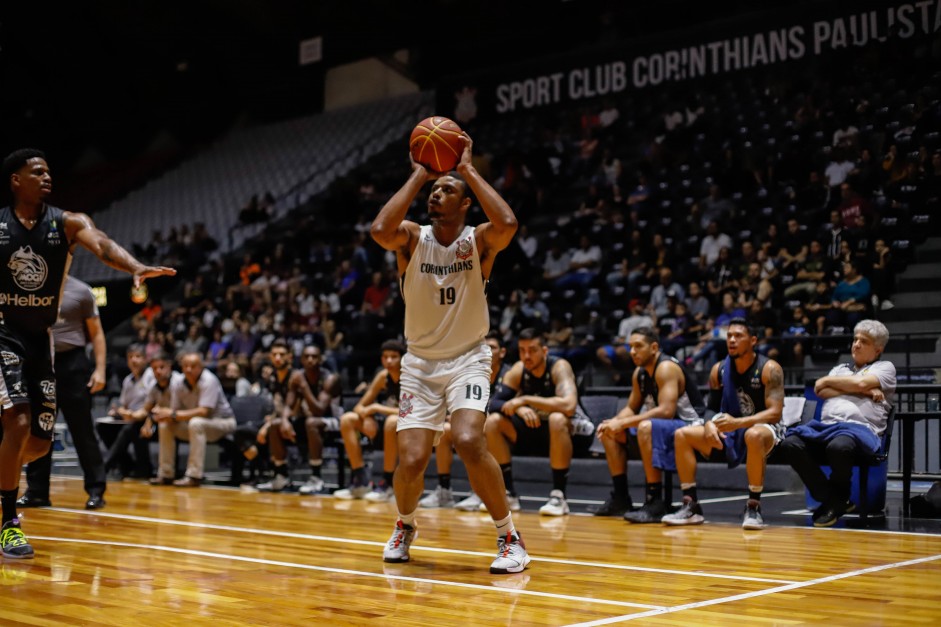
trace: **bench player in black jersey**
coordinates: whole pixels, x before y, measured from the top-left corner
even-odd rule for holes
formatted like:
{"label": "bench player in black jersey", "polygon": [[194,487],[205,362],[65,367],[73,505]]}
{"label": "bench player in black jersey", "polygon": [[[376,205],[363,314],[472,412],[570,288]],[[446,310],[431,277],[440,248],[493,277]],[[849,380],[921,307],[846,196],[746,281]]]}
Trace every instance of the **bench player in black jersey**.
{"label": "bench player in black jersey", "polygon": [[146,278],[176,274],[172,268],[145,266],[97,228],[87,215],[63,210],[45,203],[52,190],[52,178],[44,153],[33,149],[21,149],[10,154],[3,162],[3,176],[12,193],[13,204],[0,210],[0,325],[0,403],[3,412],[0,421],[0,501],[2,505],[2,527],[0,531],[0,547],[5,558],[31,558],[35,553],[22,531],[15,511],[22,465],[46,454],[51,444],[57,412],[50,329],[57,319],[62,288],[76,243],[83,246],[110,267],[132,274],[135,288]]}
{"label": "bench player in black jersey", "polygon": [[728,358],[713,365],[709,380],[710,391],[709,408],[720,412],[705,424],[688,426],[678,430],[674,435],[677,471],[683,493],[683,505],[679,511],[664,516],[662,520],[667,525],[701,524],[705,520],[697,496],[695,477],[697,463],[696,451],[708,459],[714,449],[723,449],[729,468],[737,467],[744,460],[746,464],[749,498],[744,512],[743,529],[758,530],[765,527],[760,508],[767,458],[774,446],[782,440],[784,429],[781,419],[784,405],[783,370],[777,362],[754,351],[758,338],[744,318],[733,318],[729,323],[727,335]]}
{"label": "bench player in black jersey", "polygon": [[[601,516],[623,515],[631,523],[657,523],[669,511],[663,497],[662,470],[675,471],[674,432],[680,428],[701,422],[699,413],[702,403],[700,394],[694,383],[687,378],[685,371],[676,359],[661,352],[657,333],[651,327],[642,327],[634,330],[629,339],[632,359],[636,366],[633,376],[631,392],[626,406],[614,417],[604,421],[598,426],[597,433],[603,444],[614,488],[611,499],[594,513]],[[627,488],[626,466],[627,460],[627,429],[636,428],[637,443],[644,466],[646,481],[645,505],[633,511]]]}

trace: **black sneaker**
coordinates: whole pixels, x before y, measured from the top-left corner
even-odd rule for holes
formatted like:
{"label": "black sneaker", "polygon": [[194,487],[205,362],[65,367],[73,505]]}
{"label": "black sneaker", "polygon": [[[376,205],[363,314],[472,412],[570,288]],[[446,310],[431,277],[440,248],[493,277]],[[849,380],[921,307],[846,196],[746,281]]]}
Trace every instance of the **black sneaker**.
{"label": "black sneaker", "polygon": [[16,501],[16,505],[21,508],[51,507],[51,503],[49,497],[38,497],[26,493]]}
{"label": "black sneaker", "polygon": [[625,513],[623,517],[626,521],[636,524],[641,524],[660,523],[665,515],[669,512],[669,508],[666,502],[660,499],[645,504],[639,509]]}
{"label": "black sneaker", "polygon": [[812,519],[814,527],[829,527],[834,525],[844,514],[849,513],[855,510],[855,504],[850,501],[834,501],[824,505],[816,510]]}
{"label": "black sneaker", "polygon": [[633,505],[629,498],[620,497],[611,491],[609,498],[602,505],[598,506],[593,505],[588,507],[588,512],[596,516],[622,517],[626,513],[634,509]]}
{"label": "black sneaker", "polygon": [[17,559],[32,559],[34,556],[34,551],[21,529],[19,519],[14,518],[3,525],[0,529],[0,549],[4,558]]}

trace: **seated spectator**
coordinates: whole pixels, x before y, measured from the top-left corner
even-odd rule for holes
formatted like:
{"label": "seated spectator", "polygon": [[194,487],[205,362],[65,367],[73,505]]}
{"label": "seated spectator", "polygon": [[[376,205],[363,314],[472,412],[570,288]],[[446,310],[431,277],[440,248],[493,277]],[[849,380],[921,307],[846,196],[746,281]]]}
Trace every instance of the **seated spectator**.
{"label": "seated spectator", "polygon": [[735,468],[745,461],[749,499],[746,504],[742,528],[754,530],[763,529],[765,525],[761,514],[760,501],[763,490],[767,457],[774,446],[782,440],[785,430],[781,423],[784,401],[783,370],[777,362],[754,352],[758,338],[745,319],[737,318],[730,322],[727,337],[728,358],[714,365],[710,373],[709,409],[720,412],[704,424],[684,426],[674,434],[676,464],[684,500],[679,511],[664,516],[661,521],[669,525],[687,525],[702,524],[705,520],[698,498],[695,474],[697,465],[696,452],[708,459],[714,450],[724,449],[728,468]]}
{"label": "seated spectator", "polygon": [[542,272],[543,286],[551,287],[568,272],[571,264],[571,256],[569,252],[563,248],[561,243],[557,238],[553,238],[549,249],[546,254],[543,264],[543,274]]}
{"label": "seated spectator", "polygon": [[711,301],[718,304],[722,302],[725,293],[737,290],[739,283],[739,276],[730,257],[730,248],[722,248],[717,262],[709,268],[707,275],[706,289],[707,295]]}
{"label": "seated spectator", "polygon": [[[143,438],[140,431],[147,414],[139,411],[144,405],[150,390],[156,382],[152,369],[148,368],[143,346],[139,344],[130,344],[126,352],[127,365],[130,372],[123,380],[118,402],[109,413],[112,417],[121,418],[125,422],[106,454],[104,462],[106,472],[114,471],[124,476],[147,479],[151,477],[152,470],[149,449],[150,438]],[[133,445],[134,454],[133,459],[128,453],[128,445]]]}
{"label": "seated spectator", "polygon": [[706,234],[702,239],[700,246],[699,266],[703,271],[711,266],[718,260],[720,251],[723,247],[731,249],[733,245],[732,239],[726,234],[719,231],[719,225],[717,221],[710,221],[706,229]]}
{"label": "seated spectator", "polygon": [[[676,470],[674,451],[674,434],[678,429],[702,421],[696,407],[702,406],[700,394],[695,384],[687,379],[685,371],[675,359],[662,353],[656,332],[650,327],[635,330],[630,338],[631,356],[636,366],[627,405],[615,416],[598,425],[597,436],[604,445],[606,458],[612,476],[613,490],[609,499],[592,513],[597,516],[622,516],[631,523],[658,523],[668,510],[663,494],[662,470]],[[646,477],[646,492],[644,504],[639,510],[634,511],[627,484],[628,432],[635,430]]]}
{"label": "seated spectator", "polygon": [[701,285],[698,282],[694,281],[689,284],[687,295],[684,301],[690,314],[696,322],[701,323],[709,316],[710,310],[710,305],[708,300],[703,294]]}
{"label": "seated spectator", "polygon": [[797,218],[788,218],[786,231],[781,239],[781,245],[777,256],[779,260],[782,274],[793,276],[796,274],[796,267],[805,260],[809,250],[807,238],[800,228]]}
{"label": "seated spectator", "polygon": [[[817,527],[833,526],[841,516],[855,508],[850,499],[852,470],[858,453],[875,455],[879,450],[896,389],[896,368],[891,362],[880,359],[889,338],[889,332],[883,323],[873,320],[862,320],[855,326],[852,347],[853,364],[841,364],[832,369],[829,375],[816,380],[815,393],[825,401],[818,420],[792,428],[780,447],[786,460],[797,471],[813,498],[821,504],[813,513],[813,524]],[[821,470],[820,465],[829,465],[832,470],[828,478]]]}
{"label": "seated spectator", "polygon": [[844,227],[841,213],[837,210],[830,211],[830,221],[821,231],[818,237],[823,245],[824,253],[828,259],[837,260],[840,256],[843,243],[849,236],[848,229]]}
{"label": "seated spectator", "polygon": [[635,298],[630,301],[628,307],[629,315],[620,321],[616,337],[610,345],[601,345],[596,352],[597,358],[603,365],[614,370],[615,382],[620,383],[620,375],[618,371],[625,366],[633,364],[627,344],[628,339],[635,329],[643,327],[655,327],[654,321],[647,312],[646,304],[642,300]]}
{"label": "seated spectator", "polygon": [[506,486],[508,507],[513,511],[520,511],[519,499],[515,491],[512,473],[512,455],[548,455],[552,474],[552,488],[547,502],[539,510],[541,515],[562,516],[570,513],[566,499],[567,479],[573,452],[573,433],[587,421],[590,429],[590,420],[580,413],[574,372],[568,361],[560,358],[549,357],[543,338],[535,329],[528,328],[521,331],[518,338],[520,361],[516,362],[503,380],[503,385],[517,392],[515,396],[504,402],[500,414],[488,415],[485,427],[488,447],[500,466]]}
{"label": "seated spectator", "polygon": [[791,311],[791,320],[785,323],[782,330],[783,350],[782,362],[789,366],[796,367],[803,367],[805,357],[808,353],[809,341],[813,328],[810,318],[806,314],[803,306],[798,305]]}
{"label": "seated spectator", "polygon": [[224,338],[221,328],[217,327],[213,329],[213,338],[206,349],[205,360],[206,366],[215,371],[221,365],[222,365],[230,350],[230,345]]}
{"label": "seated spectator", "polygon": [[817,283],[829,280],[829,267],[832,262],[825,256],[820,240],[811,240],[808,255],[803,262],[799,262],[796,267],[795,278],[793,283],[785,288],[783,294],[786,299],[797,299],[805,302],[815,291]]}
{"label": "seated spectator", "polygon": [[[159,427],[159,468],[157,476],[152,482],[156,485],[173,485],[179,487],[198,487],[203,481],[206,445],[230,434],[235,430],[236,421],[217,377],[204,367],[201,354],[193,352],[182,355],[181,362],[184,377],[171,384],[171,398],[169,406],[155,406],[151,412]],[[189,455],[186,473],[181,479],[174,481],[175,471],[175,440],[178,438],[189,442]]]}
{"label": "seated spectator", "polygon": [[725,223],[735,215],[737,209],[735,204],[729,199],[723,196],[721,187],[717,184],[711,184],[708,195],[699,201],[701,227],[707,229],[710,222],[714,221],[723,224]]}
{"label": "seated spectator", "polygon": [[881,309],[886,310],[893,308],[893,303],[888,299],[894,288],[894,279],[892,267],[892,255],[891,250],[887,245],[885,239],[876,239],[874,250],[874,259],[872,263],[870,272],[874,303],[881,303]]}
{"label": "seated spectator", "polygon": [[837,208],[840,213],[843,228],[848,230],[855,229],[858,225],[858,220],[860,216],[865,216],[868,223],[872,223],[874,212],[869,202],[855,191],[850,183],[844,182],[840,186],[841,201]]}
{"label": "seated spectator", "polygon": [[556,280],[555,287],[561,291],[572,289],[583,295],[587,292],[588,287],[593,283],[598,274],[602,259],[601,249],[597,244],[593,244],[590,238],[586,234],[579,237],[579,247],[570,249],[569,254],[570,261],[568,271]]}
{"label": "seated spectator", "polygon": [[223,373],[219,378],[226,396],[230,399],[234,397],[240,397],[252,395],[252,387],[251,383],[243,374],[241,366],[237,363],[233,361],[229,361],[225,365]]}
{"label": "seated spectator", "polygon": [[849,327],[853,326],[863,318],[869,310],[871,298],[871,286],[868,280],[859,273],[859,262],[855,260],[843,262],[843,279],[837,284],[831,296],[831,307],[826,314],[826,323],[832,327],[840,326]]}
{"label": "seated spectator", "polygon": [[534,287],[529,287],[526,291],[525,297],[520,304],[519,312],[524,326],[533,326],[545,329],[549,323],[550,315],[549,306],[540,298],[539,294]]}
{"label": "seated spectator", "polygon": [[658,317],[666,314],[668,310],[667,303],[668,296],[672,292],[675,299],[679,302],[685,298],[685,292],[681,286],[673,280],[673,271],[668,267],[660,268],[659,275],[659,283],[651,290],[650,299],[648,310]]}
{"label": "seated spectator", "polygon": [[815,323],[815,331],[817,335],[822,335],[825,329],[827,312],[832,308],[832,292],[828,281],[821,281],[816,284],[814,293],[806,303],[805,308],[811,318]]}

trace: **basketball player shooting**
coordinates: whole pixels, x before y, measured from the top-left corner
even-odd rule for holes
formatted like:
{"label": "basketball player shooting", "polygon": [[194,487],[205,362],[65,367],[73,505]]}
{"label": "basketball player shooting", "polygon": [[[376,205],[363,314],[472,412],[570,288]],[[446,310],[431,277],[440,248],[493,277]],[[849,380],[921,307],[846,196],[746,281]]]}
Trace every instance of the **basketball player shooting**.
{"label": "basketball player shooting", "polygon": [[[484,431],[491,370],[491,350],[484,340],[490,326],[485,290],[497,253],[507,247],[516,231],[518,222],[509,206],[471,164],[472,140],[463,132],[463,152],[454,172],[433,172],[411,159],[412,174],[381,210],[370,228],[373,239],[384,248],[395,252],[405,305],[405,334],[408,350],[402,361],[400,406],[397,430],[399,459],[393,482],[399,516],[383,557],[386,562],[408,562],[411,542],[417,537],[416,511],[424,486],[424,473],[435,444],[442,432],[446,413],[450,412],[451,432],[455,449],[465,464],[471,484],[494,519],[498,537],[498,552],[489,572],[500,574],[523,572],[530,560],[508,509],[501,470],[486,446]],[[421,225],[405,219],[409,207],[425,184],[433,180],[427,204],[430,225]],[[474,227],[464,224],[471,204],[473,192],[489,221]]]}

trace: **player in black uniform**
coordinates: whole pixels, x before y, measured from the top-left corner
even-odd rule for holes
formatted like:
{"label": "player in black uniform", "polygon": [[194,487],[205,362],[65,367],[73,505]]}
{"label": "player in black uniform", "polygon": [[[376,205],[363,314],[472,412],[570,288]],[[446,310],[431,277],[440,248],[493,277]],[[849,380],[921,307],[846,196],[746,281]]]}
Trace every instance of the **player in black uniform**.
{"label": "player in black uniform", "polygon": [[720,411],[712,420],[701,425],[693,425],[677,430],[674,436],[677,471],[683,492],[683,505],[677,512],[664,516],[662,520],[667,525],[701,524],[705,519],[697,498],[695,478],[697,452],[708,458],[714,449],[724,449],[728,467],[733,468],[746,461],[749,498],[745,509],[743,529],[764,529],[760,506],[767,456],[783,436],[782,414],[784,403],[783,371],[778,362],[754,352],[758,339],[744,318],[733,318],[729,324],[727,335],[728,358],[714,365],[710,374],[710,409]]}
{"label": "player in black uniform", "polygon": [[[395,441],[395,430],[389,421],[396,421],[398,414],[398,403],[400,391],[401,359],[407,350],[403,344],[395,340],[386,340],[381,347],[381,358],[383,367],[373,378],[367,389],[352,411],[344,413],[340,420],[340,428],[351,470],[351,478],[349,486],[336,491],[333,496],[342,499],[360,499],[365,497],[373,486],[367,475],[360,440],[360,433],[371,439],[375,438],[381,424],[384,439],[391,438]],[[384,453],[388,456],[389,450],[384,448]]]}
{"label": "player in black uniform", "polygon": [[80,244],[109,266],[132,274],[135,288],[146,278],[176,274],[172,268],[145,266],[98,229],[86,214],[63,211],[44,202],[53,189],[50,171],[43,153],[32,148],[12,152],[3,162],[3,175],[12,192],[13,205],[0,209],[0,262],[5,270],[0,275],[0,403],[2,410],[0,437],[0,501],[2,505],[2,524],[0,542],[3,556],[9,558],[31,558],[35,552],[22,532],[16,510],[20,474],[23,464],[39,458],[50,449],[57,412],[50,331],[57,318],[61,291],[75,245]]}
{"label": "player in black uniform", "polygon": [[280,491],[289,486],[291,482],[287,460],[287,453],[281,427],[290,378],[292,373],[290,352],[284,339],[275,339],[269,349],[269,358],[273,371],[265,384],[272,397],[273,406],[272,413],[266,416],[265,424],[259,429],[258,439],[260,443],[269,445],[275,475],[270,481],[259,484],[257,488],[263,491]]}
{"label": "player in black uniform", "polygon": [[565,494],[573,450],[572,436],[577,421],[589,420],[579,412],[577,390],[573,369],[566,359],[548,356],[548,349],[541,334],[534,329],[528,328],[520,331],[518,338],[520,361],[516,362],[504,379],[503,385],[515,392],[514,397],[504,402],[498,413],[492,412],[488,417],[485,429],[489,448],[502,469],[507,492],[507,502],[511,511],[519,511],[520,505],[513,486],[511,452],[518,455],[549,455],[553,484],[549,500],[539,510],[541,515],[562,516],[570,513]]}
{"label": "player in black uniform", "polygon": [[[626,520],[635,523],[658,523],[667,512],[668,505],[663,498],[662,470],[675,471],[674,434],[677,429],[700,422],[701,397],[695,385],[688,382],[685,371],[676,359],[661,352],[657,333],[651,327],[642,327],[634,330],[629,339],[632,358],[636,366],[632,379],[633,383],[627,405],[614,417],[604,421],[598,426],[597,433],[604,446],[614,488],[611,498],[594,514],[604,516],[623,515]],[[627,429],[636,428],[637,443],[644,466],[646,482],[646,495],[643,507],[633,511],[627,488],[626,466],[627,460]]]}

